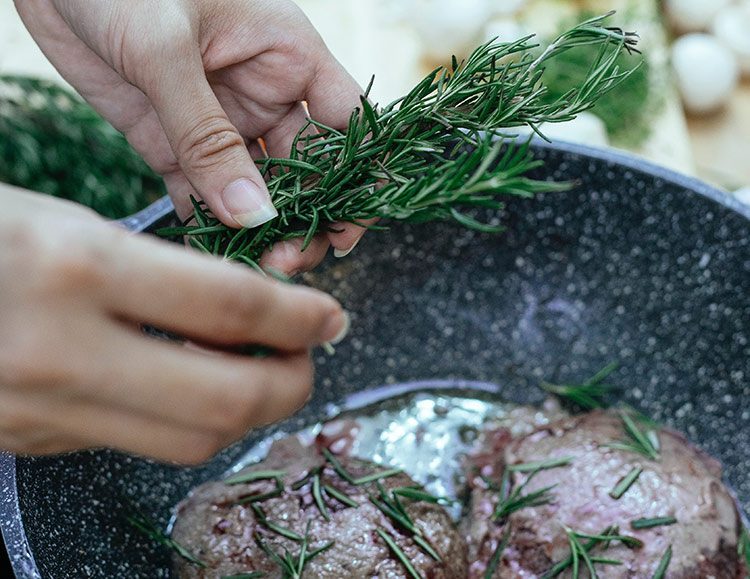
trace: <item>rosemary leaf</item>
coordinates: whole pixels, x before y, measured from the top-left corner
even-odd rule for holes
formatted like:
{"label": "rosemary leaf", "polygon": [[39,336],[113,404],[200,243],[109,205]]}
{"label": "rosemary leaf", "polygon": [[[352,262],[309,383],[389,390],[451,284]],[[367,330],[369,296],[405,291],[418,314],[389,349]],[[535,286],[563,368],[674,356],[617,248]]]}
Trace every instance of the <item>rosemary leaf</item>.
{"label": "rosemary leaf", "polygon": [[670,545],[666,550],[661,559],[653,575],[653,579],[664,579],[672,558],[672,546]]}
{"label": "rosemary leaf", "polygon": [[562,457],[558,458],[538,461],[509,465],[507,469],[514,472],[528,472],[544,470],[567,466],[571,464],[573,460],[573,457]]}
{"label": "rosemary leaf", "polygon": [[361,477],[354,479],[353,484],[360,486],[368,483],[377,481],[397,475],[402,473],[403,470],[396,468],[389,469],[377,472]]}
{"label": "rosemary leaf", "polygon": [[502,558],[502,556],[509,542],[511,535],[511,529],[509,525],[505,531],[501,540],[495,549],[489,561],[484,575],[484,579],[492,579],[493,576]]}
{"label": "rosemary leaf", "polygon": [[241,473],[231,476],[224,480],[224,483],[228,485],[234,485],[248,483],[263,480],[279,479],[285,475],[285,471],[277,470],[268,470],[266,471],[258,471],[246,473]]}
{"label": "rosemary leaf", "polygon": [[745,527],[743,527],[740,537],[738,548],[738,553],[740,557],[745,561],[746,566],[750,571],[750,531]]}
{"label": "rosemary leaf", "polygon": [[126,517],[129,523],[152,540],[172,550],[189,562],[201,568],[205,568],[206,564],[192,553],[185,547],[170,537],[160,529],[149,519],[139,514]]}
{"label": "rosemary leaf", "polygon": [[393,494],[396,495],[414,500],[436,504],[450,504],[454,501],[445,497],[438,497],[431,494],[418,487],[397,487],[392,490]]}
{"label": "rosemary leaf", "polygon": [[643,518],[632,520],[630,524],[631,528],[635,530],[647,529],[662,526],[669,526],[677,523],[676,518],[671,516],[663,516],[665,517]]}
{"label": "rosemary leaf", "polygon": [[359,503],[338,489],[330,485],[324,485],[323,489],[326,494],[339,502],[347,506],[354,508],[358,507]]}
{"label": "rosemary leaf", "polygon": [[414,535],[412,538],[419,547],[433,559],[438,562],[442,562],[442,559],[435,549],[432,546],[425,538],[419,535]]}
{"label": "rosemary leaf", "polygon": [[265,577],[265,573],[261,571],[253,571],[253,572],[222,576],[221,579],[260,579]]}
{"label": "rosemary leaf", "polygon": [[330,516],[321,492],[321,488],[320,475],[316,474],[313,478],[312,488],[312,492],[315,503],[318,509],[323,517],[326,521],[331,521]]}
{"label": "rosemary leaf", "polygon": [[415,569],[412,563],[403,551],[389,534],[388,532],[380,528],[376,529],[378,534],[383,540],[391,551],[403,565],[410,576],[414,579],[423,579],[422,575]]}
{"label": "rosemary leaf", "polygon": [[621,479],[609,493],[610,497],[618,501],[630,488],[640,476],[643,471],[642,467],[638,466],[633,468],[630,472]]}

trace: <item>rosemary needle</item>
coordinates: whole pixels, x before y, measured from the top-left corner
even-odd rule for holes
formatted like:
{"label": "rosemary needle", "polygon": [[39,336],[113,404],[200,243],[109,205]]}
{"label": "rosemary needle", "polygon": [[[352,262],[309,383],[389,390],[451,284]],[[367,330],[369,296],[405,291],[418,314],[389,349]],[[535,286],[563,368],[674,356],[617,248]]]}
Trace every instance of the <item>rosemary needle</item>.
{"label": "rosemary needle", "polygon": [[672,557],[672,546],[670,545],[666,550],[662,557],[656,570],[653,576],[653,579],[664,579]]}
{"label": "rosemary needle", "polygon": [[639,466],[631,469],[631,471],[622,478],[609,493],[610,497],[618,501],[631,487],[637,480],[643,472],[643,468]]}
{"label": "rosemary needle", "polygon": [[669,526],[677,523],[677,518],[670,516],[663,516],[665,517],[643,518],[632,520],[630,524],[631,528],[635,530],[647,529],[662,526]]}
{"label": "rosemary needle", "polygon": [[408,557],[393,539],[388,532],[380,528],[376,529],[379,536],[381,537],[388,547],[403,565],[409,574],[414,579],[423,579],[421,574],[416,570]]}

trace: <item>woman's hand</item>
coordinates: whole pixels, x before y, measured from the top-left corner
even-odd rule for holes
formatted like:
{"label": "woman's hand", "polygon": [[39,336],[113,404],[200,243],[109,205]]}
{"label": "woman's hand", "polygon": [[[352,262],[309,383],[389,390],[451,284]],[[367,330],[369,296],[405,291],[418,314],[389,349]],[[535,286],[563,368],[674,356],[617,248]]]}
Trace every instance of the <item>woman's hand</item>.
{"label": "woman's hand", "polygon": [[[57,0],[16,0],[16,7],[32,35],[59,71],[97,110],[118,128],[156,171],[162,174],[181,216],[190,215],[189,195],[203,198],[215,215],[228,226],[255,227],[276,215],[263,180],[251,158],[246,143],[256,156],[261,152],[256,140],[262,137],[271,156],[288,156],[294,136],[307,120],[302,100],[307,102],[311,116],[322,123],[344,129],[352,110],[359,105],[360,87],[336,61],[308,20],[290,0]],[[365,230],[346,224],[341,232],[322,235],[301,255],[298,242],[279,246],[266,257],[264,264],[289,273],[312,267],[324,257],[330,242],[340,255],[350,250]]]}
{"label": "woman's hand", "polygon": [[[292,413],[307,401],[313,379],[309,348],[340,337],[346,326],[346,316],[337,302],[323,293],[268,280],[244,267],[236,266],[143,236],[135,236],[73,204],[0,185],[0,353],[0,448],[19,453],[54,453],[89,447],[111,447],[168,461],[196,464],[245,434],[249,428],[275,421]],[[223,348],[250,343],[269,346],[279,353],[259,360],[203,348],[188,347],[147,337],[137,329],[141,322],[177,332],[197,342]]]}

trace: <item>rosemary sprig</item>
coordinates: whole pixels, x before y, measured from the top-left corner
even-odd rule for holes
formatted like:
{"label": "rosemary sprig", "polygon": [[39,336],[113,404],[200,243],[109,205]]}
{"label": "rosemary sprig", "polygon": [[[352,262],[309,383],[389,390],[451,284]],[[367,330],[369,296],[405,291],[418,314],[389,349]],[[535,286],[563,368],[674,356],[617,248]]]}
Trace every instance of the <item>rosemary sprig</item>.
{"label": "rosemary sprig", "polygon": [[189,562],[199,567],[205,568],[206,564],[192,553],[185,547],[170,537],[155,525],[153,521],[140,514],[136,514],[127,517],[128,522],[145,535],[152,540],[170,549]]}
{"label": "rosemary sprig", "polygon": [[662,516],[664,517],[642,518],[636,519],[631,521],[630,525],[633,530],[639,530],[652,528],[662,526],[669,526],[677,523],[676,518],[671,516]]}
{"label": "rosemary sprig", "polygon": [[633,468],[621,479],[620,479],[613,489],[609,492],[609,496],[615,500],[619,500],[632,486],[637,480],[643,472],[643,468],[639,466]]}
{"label": "rosemary sprig", "polygon": [[[379,480],[376,484],[380,496],[370,495],[370,501],[397,525],[409,533],[414,541],[422,550],[436,561],[441,562],[442,558],[424,536],[421,530],[409,515],[400,499],[402,496],[411,500],[431,502],[437,504],[441,499],[423,491],[417,495],[407,492],[417,490],[412,487],[399,487],[388,492]],[[406,489],[406,495],[403,494]]]}
{"label": "rosemary sprig", "polygon": [[603,381],[618,367],[618,362],[612,362],[600,370],[593,376],[589,378],[580,384],[553,384],[546,382],[541,383],[542,389],[584,409],[589,410],[598,408],[602,408],[606,406],[602,399],[616,389],[616,387]]}
{"label": "rosemary sprig", "polygon": [[272,549],[259,533],[254,534],[254,539],[256,543],[280,568],[282,572],[283,579],[301,579],[306,566],[311,560],[319,554],[331,548],[335,542],[330,542],[314,550],[309,551],[309,529],[310,523],[308,522],[307,529],[305,535],[301,540],[300,549],[298,553],[294,555],[284,548],[282,553],[278,553]]}
{"label": "rosemary sprig", "polygon": [[509,525],[505,531],[501,540],[495,549],[487,565],[484,576],[484,579],[492,579],[493,576],[502,558],[502,556],[510,540],[511,534],[511,529]]}
{"label": "rosemary sprig", "polygon": [[347,471],[333,453],[328,448],[323,448],[322,453],[337,474],[346,481],[355,486],[360,486],[394,476],[403,472],[401,469],[393,468],[375,472],[361,477],[356,478]]}
{"label": "rosemary sprig", "polygon": [[669,545],[662,557],[656,569],[652,579],[664,579],[670,563],[672,556],[672,547],[673,546]]}
{"label": "rosemary sprig", "polygon": [[638,453],[652,460],[660,460],[660,445],[658,435],[656,431],[651,429],[644,433],[630,414],[625,411],[621,411],[620,414],[625,431],[629,438],[624,441],[617,441],[607,444],[606,447],[614,449]]}
{"label": "rosemary sprig", "polygon": [[523,492],[534,476],[539,471],[535,471],[520,485],[505,495],[504,491],[509,486],[506,484],[502,485],[500,499],[493,513],[492,520],[497,521],[505,519],[511,514],[526,508],[536,507],[551,503],[555,499],[551,492],[557,485],[551,485],[524,495]]}
{"label": "rosemary sprig", "polygon": [[[598,576],[595,570],[595,564],[617,565],[622,563],[618,560],[600,557],[593,557],[589,554],[593,549],[600,546],[607,549],[612,541],[620,542],[631,548],[641,548],[644,544],[634,537],[620,534],[617,526],[611,526],[598,535],[583,533],[564,527],[570,543],[571,552],[568,557],[555,564],[546,572],[542,575],[542,579],[549,579],[559,575],[568,569],[572,569],[572,575],[574,579],[578,579],[580,571],[581,561],[589,569],[590,579],[594,579]],[[585,542],[580,541],[585,538]]]}
{"label": "rosemary sprig", "polygon": [[[382,108],[371,104],[364,94],[360,107],[352,113],[346,131],[339,131],[311,119],[295,139],[288,159],[267,159],[259,161],[279,217],[256,229],[238,231],[224,226],[200,203],[195,203],[195,215],[181,227],[162,230],[164,236],[187,236],[190,244],[201,250],[256,267],[262,253],[279,241],[302,236],[306,248],[317,232],[329,230],[331,222],[360,223],[373,217],[415,222],[451,219],[466,227],[482,231],[500,231],[495,223],[477,220],[465,212],[473,207],[501,211],[504,197],[530,197],[538,192],[561,190],[568,186],[527,178],[526,173],[539,165],[525,143],[518,144],[512,129],[525,125],[536,131],[540,123],[568,121],[592,105],[629,75],[616,65],[619,54],[636,52],[636,35],[602,25],[607,16],[590,19],[564,33],[539,54],[531,36],[511,43],[489,42],[476,49],[465,61],[435,70],[403,97]],[[588,73],[577,86],[557,98],[546,99],[545,72],[562,53],[579,46],[597,47]]]}
{"label": "rosemary sprig", "polygon": [[410,576],[414,579],[423,579],[422,575],[415,569],[412,562],[386,530],[380,528],[376,529],[378,534],[383,540],[391,551],[403,565]]}

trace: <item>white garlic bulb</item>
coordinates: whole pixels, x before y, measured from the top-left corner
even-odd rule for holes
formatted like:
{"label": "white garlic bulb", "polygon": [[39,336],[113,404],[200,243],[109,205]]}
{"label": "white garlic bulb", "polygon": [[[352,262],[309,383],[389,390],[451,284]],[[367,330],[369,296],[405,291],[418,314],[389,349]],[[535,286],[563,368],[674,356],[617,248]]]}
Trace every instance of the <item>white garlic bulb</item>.
{"label": "white garlic bulb", "polygon": [[726,104],[737,84],[739,75],[738,65],[732,52],[716,38],[708,34],[697,33],[686,35],[678,39],[672,47],[672,61],[677,83],[686,109],[690,112],[698,114],[712,112]]}
{"label": "white garlic bulb", "polygon": [[730,4],[732,0],[664,0],[664,7],[668,21],[675,30],[681,33],[707,30],[711,25],[715,17],[720,10]]}
{"label": "white garlic bulb", "polygon": [[713,23],[712,32],[716,37],[730,48],[735,55],[741,70],[744,74],[750,76],[750,0],[739,4],[725,7],[718,13]]}
{"label": "white garlic bulb", "polygon": [[490,13],[490,0],[423,0],[413,2],[411,21],[420,39],[423,54],[427,57],[439,61],[444,61],[454,55],[459,57],[466,56],[475,48],[481,38],[484,26]]}

